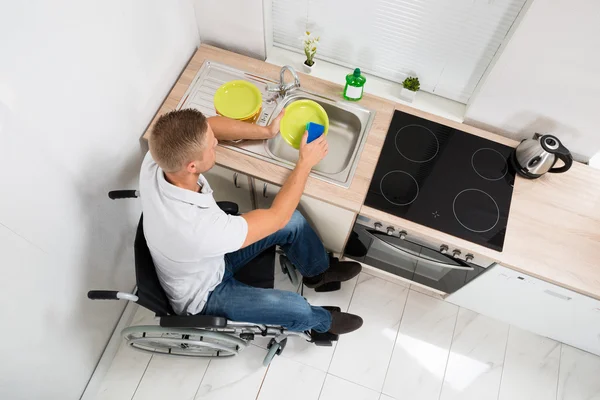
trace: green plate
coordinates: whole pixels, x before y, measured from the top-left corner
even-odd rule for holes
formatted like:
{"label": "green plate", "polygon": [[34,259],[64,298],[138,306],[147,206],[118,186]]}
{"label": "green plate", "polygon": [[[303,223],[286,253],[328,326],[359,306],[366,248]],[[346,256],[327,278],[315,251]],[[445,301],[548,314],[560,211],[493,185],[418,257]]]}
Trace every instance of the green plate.
{"label": "green plate", "polygon": [[303,135],[306,130],[307,123],[311,122],[323,125],[325,127],[323,135],[328,134],[329,120],[326,111],[321,105],[314,101],[310,100],[297,100],[288,105],[285,109],[285,114],[280,125],[280,131],[283,138],[288,144],[299,150]]}

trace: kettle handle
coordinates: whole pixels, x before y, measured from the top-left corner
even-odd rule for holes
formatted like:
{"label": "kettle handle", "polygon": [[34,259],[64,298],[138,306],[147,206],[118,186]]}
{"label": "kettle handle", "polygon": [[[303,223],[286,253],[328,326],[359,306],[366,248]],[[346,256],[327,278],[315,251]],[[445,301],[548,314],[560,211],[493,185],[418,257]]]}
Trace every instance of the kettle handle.
{"label": "kettle handle", "polygon": [[573,158],[569,150],[562,145],[562,142],[554,152],[555,155],[565,163],[562,167],[555,167],[550,169],[549,172],[554,173],[561,173],[566,171],[570,169],[573,163]]}

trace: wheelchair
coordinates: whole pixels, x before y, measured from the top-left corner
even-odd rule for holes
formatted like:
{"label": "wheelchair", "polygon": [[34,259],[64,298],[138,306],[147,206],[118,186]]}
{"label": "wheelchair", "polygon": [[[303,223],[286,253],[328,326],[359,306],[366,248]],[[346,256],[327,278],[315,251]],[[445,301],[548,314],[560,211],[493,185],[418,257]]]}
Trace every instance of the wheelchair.
{"label": "wheelchair", "polygon": [[[338,335],[310,331],[302,332],[290,331],[280,326],[266,325],[228,320],[222,316],[202,315],[189,315],[183,316],[175,314],[159,281],[143,231],[143,214],[138,223],[134,244],[134,255],[137,290],[135,294],[106,290],[89,290],[88,298],[94,300],[125,300],[134,302],[154,313],[160,325],[146,325],[130,326],[122,330],[121,334],[129,347],[143,352],[192,357],[222,357],[235,356],[245,349],[257,337],[270,338],[262,365],[268,366],[275,356],[282,353],[289,337],[298,337],[319,346],[332,346],[332,342],[338,341]],[[272,288],[274,283],[273,273],[275,266],[275,259],[278,254],[282,271],[286,274],[295,287],[302,285],[295,267],[285,255],[274,247],[266,250],[239,271],[235,278],[247,284],[259,287]],[[110,199],[138,198],[140,194],[134,190],[118,190],[109,192]],[[238,214],[238,204],[231,202],[217,202],[218,206],[227,214]],[[335,310],[340,311],[339,307],[323,307],[331,311]],[[337,288],[326,288],[326,290],[334,290]]]}

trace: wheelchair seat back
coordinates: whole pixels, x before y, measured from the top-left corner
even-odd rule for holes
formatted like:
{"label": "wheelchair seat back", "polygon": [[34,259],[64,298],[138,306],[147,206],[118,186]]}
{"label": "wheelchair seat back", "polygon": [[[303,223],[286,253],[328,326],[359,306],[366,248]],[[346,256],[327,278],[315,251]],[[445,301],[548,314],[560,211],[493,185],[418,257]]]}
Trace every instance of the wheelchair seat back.
{"label": "wheelchair seat back", "polygon": [[144,235],[143,226],[143,214],[138,225],[134,245],[135,268],[137,288],[138,290],[137,295],[139,299],[137,303],[152,311],[158,316],[174,315],[175,314],[161,285]]}
{"label": "wheelchair seat back", "polygon": [[[134,245],[135,267],[138,299],[137,303],[150,310],[160,317],[176,315],[170,304],[165,292],[160,283],[143,231],[143,214],[138,225]],[[234,276],[237,280],[251,286],[263,288],[274,288],[275,245],[261,253],[236,272]],[[218,202],[219,206],[226,212],[237,211],[237,204],[227,202]]]}

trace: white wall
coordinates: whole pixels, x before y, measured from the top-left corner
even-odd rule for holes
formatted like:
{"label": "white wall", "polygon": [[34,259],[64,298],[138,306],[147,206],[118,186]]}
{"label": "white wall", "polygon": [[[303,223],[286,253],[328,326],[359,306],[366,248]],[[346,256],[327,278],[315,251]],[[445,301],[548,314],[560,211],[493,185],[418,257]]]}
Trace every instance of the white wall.
{"label": "white wall", "polygon": [[137,188],[137,175],[142,156],[139,138],[199,42],[191,0],[171,1],[74,1],[3,1],[0,6],[0,253],[0,327],[0,399],[74,399],[79,398],[125,305],[119,302],[93,302],[86,299],[86,291],[92,288],[131,290],[134,285],[132,240],[139,213],[138,201],[113,202],[105,195],[111,188]]}
{"label": "white wall", "polygon": [[535,132],[556,134],[580,160],[586,160],[600,149],[600,131],[598,127],[598,110],[600,106],[600,25],[597,20],[600,13],[600,1],[533,0],[529,9],[476,95],[471,100],[465,116],[465,123],[489,129],[519,140],[531,137]]}
{"label": "white wall", "polygon": [[263,16],[263,0],[192,0],[194,4],[198,29],[202,42],[262,60],[266,60],[265,39]]}

